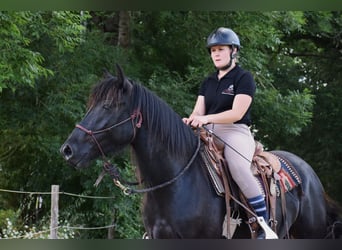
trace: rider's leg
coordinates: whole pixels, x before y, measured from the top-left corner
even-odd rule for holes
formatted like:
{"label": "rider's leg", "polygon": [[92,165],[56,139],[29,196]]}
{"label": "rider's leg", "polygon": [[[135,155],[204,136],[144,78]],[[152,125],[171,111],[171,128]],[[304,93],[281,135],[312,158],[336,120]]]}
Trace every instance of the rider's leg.
{"label": "rider's leg", "polygon": [[229,125],[214,124],[213,132],[226,142],[224,153],[229,166],[232,177],[237,184],[249,203],[254,209],[257,215],[264,217],[267,224],[268,218],[265,200],[261,188],[252,173],[251,168],[251,164],[255,149],[255,142],[250,130],[246,125],[240,124],[227,124]]}

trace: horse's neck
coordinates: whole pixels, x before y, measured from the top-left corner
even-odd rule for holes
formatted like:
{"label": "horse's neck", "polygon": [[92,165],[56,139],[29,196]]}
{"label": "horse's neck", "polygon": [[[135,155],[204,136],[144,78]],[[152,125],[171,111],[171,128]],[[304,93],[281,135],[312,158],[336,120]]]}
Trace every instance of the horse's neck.
{"label": "horse's neck", "polygon": [[186,159],[180,159],[180,157],[173,157],[168,150],[168,146],[163,144],[159,141],[148,141],[146,134],[140,132],[132,144],[133,154],[134,152],[134,158],[144,179],[144,180],[148,180],[151,182],[157,182],[166,181],[173,177],[180,172],[182,168],[186,165]]}

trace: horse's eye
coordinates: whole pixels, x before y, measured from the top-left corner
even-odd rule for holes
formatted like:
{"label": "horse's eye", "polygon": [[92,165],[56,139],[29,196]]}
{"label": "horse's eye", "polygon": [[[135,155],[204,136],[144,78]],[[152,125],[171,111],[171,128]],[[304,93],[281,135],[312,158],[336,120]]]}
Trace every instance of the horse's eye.
{"label": "horse's eye", "polygon": [[109,104],[104,104],[103,107],[104,109],[109,110],[111,107],[111,105]]}
{"label": "horse's eye", "polygon": [[112,100],[106,100],[103,104],[103,106],[102,107],[107,110],[111,109],[112,105]]}

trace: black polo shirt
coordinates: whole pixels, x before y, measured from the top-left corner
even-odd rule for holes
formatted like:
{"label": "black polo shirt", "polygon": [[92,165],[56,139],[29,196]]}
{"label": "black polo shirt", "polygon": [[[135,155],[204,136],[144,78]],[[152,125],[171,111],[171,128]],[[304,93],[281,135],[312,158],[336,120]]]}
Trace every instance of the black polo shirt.
{"label": "black polo shirt", "polygon": [[[216,72],[205,79],[202,84],[198,94],[205,97],[205,104],[206,114],[213,114],[220,113],[232,109],[234,99],[237,94],[245,94],[251,96],[253,99],[256,89],[256,85],[252,74],[248,71],[243,70],[240,66],[236,65],[235,67],[219,80],[217,76],[218,72]],[[250,111],[251,107],[249,107],[243,118],[235,123],[241,123],[249,125],[251,124],[251,118]]]}

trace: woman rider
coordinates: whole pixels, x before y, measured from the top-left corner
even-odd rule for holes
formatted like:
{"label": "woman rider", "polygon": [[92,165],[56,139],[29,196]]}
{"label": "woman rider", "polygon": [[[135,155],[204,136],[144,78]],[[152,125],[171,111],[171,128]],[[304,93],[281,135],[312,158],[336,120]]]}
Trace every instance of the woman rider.
{"label": "woman rider", "polygon": [[[224,155],[229,167],[232,177],[239,187],[249,203],[254,209],[257,215],[263,217],[268,223],[268,217],[265,200],[260,187],[252,173],[251,168],[251,163],[255,148],[255,144],[253,136],[250,130],[251,120],[251,107],[256,89],[256,85],[253,77],[251,73],[241,68],[237,63],[237,55],[240,49],[240,42],[238,37],[234,31],[228,28],[220,27],[212,32],[207,39],[207,47],[216,70],[214,73],[205,78],[201,85],[195,106],[191,115],[187,118],[182,118],[185,123],[194,127],[200,127],[205,125],[224,141],[227,145],[224,150]],[[258,233],[258,238],[264,238],[264,234],[262,230]]]}

